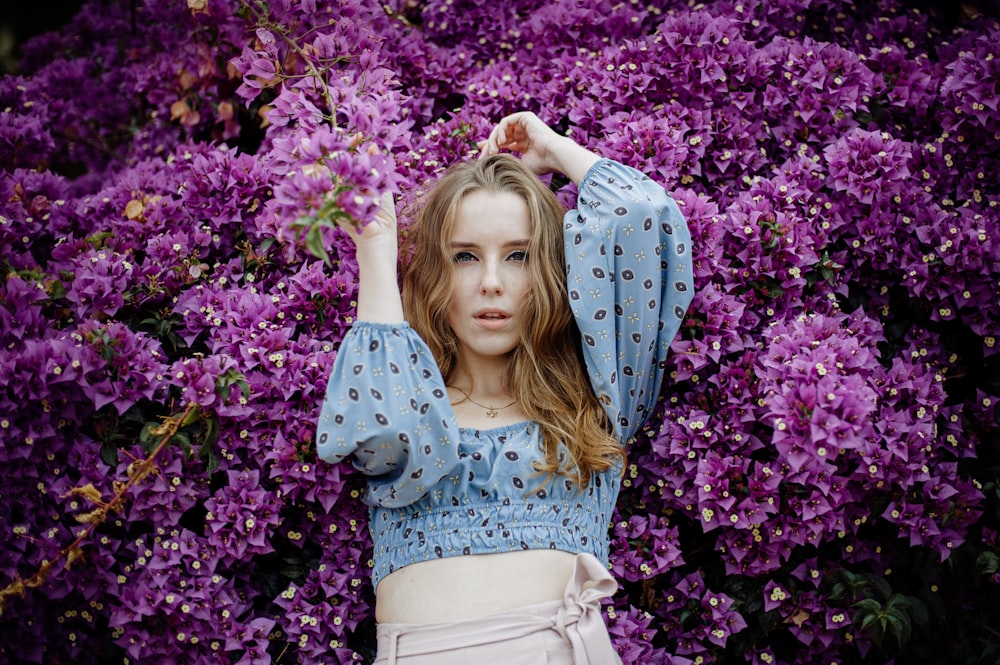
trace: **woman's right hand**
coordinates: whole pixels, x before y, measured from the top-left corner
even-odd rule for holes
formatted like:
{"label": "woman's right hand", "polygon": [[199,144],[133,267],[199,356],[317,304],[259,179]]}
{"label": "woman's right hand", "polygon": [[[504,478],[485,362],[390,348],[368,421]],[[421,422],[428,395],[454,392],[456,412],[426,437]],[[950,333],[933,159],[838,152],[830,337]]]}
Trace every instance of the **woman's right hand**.
{"label": "woman's right hand", "polygon": [[397,227],[397,218],[393,196],[391,192],[384,192],[380,199],[380,207],[375,216],[374,220],[362,226],[346,225],[341,226],[353,241],[360,252],[369,247],[381,249],[398,246]]}
{"label": "woman's right hand", "polygon": [[357,299],[358,320],[383,323],[401,323],[404,319],[397,277],[398,244],[396,212],[392,193],[387,192],[382,195],[380,208],[373,221],[359,228],[343,227],[356,245],[359,270],[359,287]]}

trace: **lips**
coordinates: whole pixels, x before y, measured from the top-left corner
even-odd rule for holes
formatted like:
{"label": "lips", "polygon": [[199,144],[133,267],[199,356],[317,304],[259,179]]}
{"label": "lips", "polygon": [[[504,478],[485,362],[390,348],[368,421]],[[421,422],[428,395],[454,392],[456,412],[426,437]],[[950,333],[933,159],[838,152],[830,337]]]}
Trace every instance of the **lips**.
{"label": "lips", "polygon": [[473,315],[477,319],[488,320],[492,321],[505,320],[510,318],[510,315],[503,311],[490,309],[491,310],[480,310]]}
{"label": "lips", "polygon": [[475,312],[473,316],[477,323],[480,327],[489,330],[499,330],[506,327],[511,319],[510,314],[502,310],[490,309],[486,309]]}

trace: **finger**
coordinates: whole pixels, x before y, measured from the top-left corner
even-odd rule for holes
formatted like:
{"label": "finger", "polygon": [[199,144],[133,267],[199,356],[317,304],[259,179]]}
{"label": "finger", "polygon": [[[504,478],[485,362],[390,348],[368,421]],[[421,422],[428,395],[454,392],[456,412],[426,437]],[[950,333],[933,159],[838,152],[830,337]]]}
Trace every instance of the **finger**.
{"label": "finger", "polygon": [[395,225],[396,219],[396,212],[393,194],[386,190],[380,197],[380,207],[375,216],[375,220],[381,225],[386,227]]}
{"label": "finger", "polygon": [[494,142],[492,136],[484,140],[477,142],[477,144],[480,148],[479,158],[481,159],[493,155],[498,154],[499,149]]}
{"label": "finger", "polygon": [[513,132],[509,132],[503,141],[498,142],[498,147],[503,149],[517,152],[521,151],[520,147],[522,142],[518,138]]}
{"label": "finger", "polygon": [[505,135],[508,143],[519,143],[524,135],[524,129],[523,125],[522,114],[518,113],[509,117],[506,125],[505,126]]}
{"label": "finger", "polygon": [[491,144],[491,138],[486,138],[488,139],[478,142],[480,149],[479,158],[481,159],[489,156],[495,153],[495,148]]}
{"label": "finger", "polygon": [[507,142],[507,134],[505,124],[504,124],[506,119],[501,121],[501,124],[498,125],[496,129],[496,143],[499,145],[505,145]]}
{"label": "finger", "polygon": [[531,137],[529,129],[524,118],[519,117],[509,126],[507,134],[509,144],[513,146],[518,146],[519,151],[524,151],[520,149],[530,146],[531,141]]}
{"label": "finger", "polygon": [[522,130],[521,125],[524,112],[516,112],[503,118],[498,124],[498,143],[504,145],[515,142],[517,136]]}

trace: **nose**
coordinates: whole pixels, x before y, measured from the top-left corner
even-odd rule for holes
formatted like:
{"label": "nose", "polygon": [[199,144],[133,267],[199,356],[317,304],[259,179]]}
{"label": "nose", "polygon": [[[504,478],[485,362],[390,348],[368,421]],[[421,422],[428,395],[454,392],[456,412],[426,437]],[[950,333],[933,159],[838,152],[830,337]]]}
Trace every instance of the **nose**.
{"label": "nose", "polygon": [[501,276],[499,262],[488,260],[483,262],[483,270],[480,282],[480,289],[483,294],[495,294],[499,295],[503,293],[503,282]]}

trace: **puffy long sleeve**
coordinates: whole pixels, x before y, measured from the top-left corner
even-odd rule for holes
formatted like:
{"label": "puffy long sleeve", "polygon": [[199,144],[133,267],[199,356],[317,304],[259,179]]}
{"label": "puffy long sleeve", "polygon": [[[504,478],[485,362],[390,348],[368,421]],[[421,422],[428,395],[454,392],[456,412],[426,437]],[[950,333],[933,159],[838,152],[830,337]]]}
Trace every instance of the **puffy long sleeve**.
{"label": "puffy long sleeve", "polygon": [[408,324],[382,324],[359,321],[346,333],[334,361],[317,427],[317,450],[320,458],[335,463],[350,457],[354,467],[371,477],[366,501],[369,505],[391,507],[408,505],[423,497],[429,489],[454,470],[459,461],[459,428],[437,365],[425,343]]}
{"label": "puffy long sleeve", "polygon": [[656,401],[662,381],[667,352],[693,296],[690,233],[681,212],[662,187],[640,172],[606,158],[594,164],[580,184],[577,209],[569,211],[564,218],[564,235],[570,305],[582,335],[583,350],[593,389],[615,427],[615,433],[624,444],[636,433]]}

